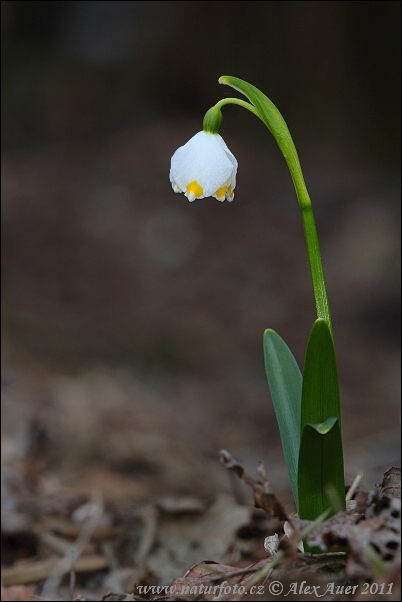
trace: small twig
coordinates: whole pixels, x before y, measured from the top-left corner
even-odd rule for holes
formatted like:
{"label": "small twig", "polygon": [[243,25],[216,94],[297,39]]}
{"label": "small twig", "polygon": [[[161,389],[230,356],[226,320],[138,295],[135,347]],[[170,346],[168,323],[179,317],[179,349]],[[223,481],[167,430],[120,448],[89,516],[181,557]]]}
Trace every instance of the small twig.
{"label": "small twig", "polygon": [[[56,519],[52,517],[48,517],[38,528],[41,532],[48,531],[59,534],[64,537],[73,538],[77,538],[80,534],[82,530],[82,525],[65,521],[65,520]],[[91,539],[100,540],[110,539],[121,533],[121,529],[117,526],[111,525],[98,525],[94,530]]]}
{"label": "small twig", "polygon": [[212,577],[208,580],[208,583],[213,583],[222,579],[230,580],[230,578],[253,573],[257,570],[255,567],[248,567],[241,569],[236,570],[228,573],[224,573],[221,571],[215,570],[212,566],[204,564],[199,565],[203,566],[209,571],[216,574],[216,576]]}
{"label": "small twig", "polygon": [[[21,566],[9,568],[3,568],[1,571],[2,582],[4,586],[19,585],[23,585],[45,580],[60,566],[60,558],[51,558],[42,561],[38,561]],[[92,572],[104,569],[109,565],[104,555],[91,555],[81,557],[74,562],[74,568],[77,573]],[[72,565],[68,565],[63,572],[63,575],[68,573]]]}
{"label": "small twig", "polygon": [[74,598],[74,593],[76,578],[76,573],[74,565],[71,568],[70,573],[69,588],[69,592],[70,600],[73,600]]}
{"label": "small twig", "polygon": [[[35,534],[39,537],[40,541],[48,546],[52,551],[61,556],[65,555],[70,550],[71,546],[71,541],[66,540],[61,537],[40,529],[34,529]],[[93,546],[87,545],[81,552],[86,554],[93,553]]]}
{"label": "small twig", "polygon": [[103,503],[100,494],[94,494],[87,521],[84,524],[78,537],[54,569],[53,574],[49,575],[44,585],[42,593],[43,599],[51,601],[56,599],[56,593],[63,575],[69,572],[79,558],[91,538],[95,528],[99,525],[103,512]]}
{"label": "small twig", "polygon": [[356,476],[346,495],[346,501],[350,501],[352,498],[362,478],[363,474],[362,472],[359,472]]}
{"label": "small twig", "polygon": [[346,552],[328,552],[330,553],[316,554],[300,554],[299,557],[308,564],[325,564],[335,562],[346,559]]}

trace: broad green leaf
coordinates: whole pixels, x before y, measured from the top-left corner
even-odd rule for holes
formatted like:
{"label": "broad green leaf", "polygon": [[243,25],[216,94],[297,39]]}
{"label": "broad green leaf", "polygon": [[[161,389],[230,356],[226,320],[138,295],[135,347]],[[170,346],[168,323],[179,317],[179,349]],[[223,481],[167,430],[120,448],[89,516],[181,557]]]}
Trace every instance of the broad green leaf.
{"label": "broad green leaf", "polygon": [[298,490],[299,494],[299,517],[305,520],[314,520],[323,512],[331,508],[330,516],[339,510],[345,510],[345,491],[343,469],[343,463],[342,448],[341,432],[338,418],[333,417],[326,422],[332,423],[332,428],[324,433],[320,432],[320,425],[306,425],[302,433],[299,456]]}
{"label": "broad green leaf", "polygon": [[341,417],[338,378],[335,353],[332,336],[325,320],[317,319],[313,325],[307,347],[303,376],[301,422],[302,431],[307,424],[321,424],[331,417],[337,417],[340,423]]}
{"label": "broad green leaf", "polygon": [[[299,515],[302,519],[313,520],[329,506],[333,506],[330,499],[339,498],[341,507],[345,510],[345,496],[339,389],[335,354],[332,336],[326,321],[318,318],[313,326],[307,348],[303,377],[301,411],[301,440],[298,467]],[[326,494],[329,487],[332,491],[331,495]]]}
{"label": "broad green leaf", "polygon": [[277,420],[287,469],[296,505],[298,508],[297,474],[300,439],[301,394],[302,388],[302,378],[300,370],[292,353],[281,337],[271,329],[267,329],[264,333],[264,353],[266,373]]}

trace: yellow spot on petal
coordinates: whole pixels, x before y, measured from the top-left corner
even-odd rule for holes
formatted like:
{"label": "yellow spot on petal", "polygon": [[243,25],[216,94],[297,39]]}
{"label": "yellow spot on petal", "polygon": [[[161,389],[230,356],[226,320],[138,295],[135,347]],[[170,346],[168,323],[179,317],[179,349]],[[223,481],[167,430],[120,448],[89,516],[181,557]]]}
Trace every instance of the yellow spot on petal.
{"label": "yellow spot on petal", "polygon": [[218,199],[220,200],[220,199],[224,200],[225,199],[226,191],[227,190],[226,186],[223,186],[216,191],[214,196]]}
{"label": "yellow spot on petal", "polygon": [[186,189],[186,193],[189,199],[189,200],[193,200],[196,198],[202,197],[203,195],[203,188],[197,181],[193,181],[187,185]]}

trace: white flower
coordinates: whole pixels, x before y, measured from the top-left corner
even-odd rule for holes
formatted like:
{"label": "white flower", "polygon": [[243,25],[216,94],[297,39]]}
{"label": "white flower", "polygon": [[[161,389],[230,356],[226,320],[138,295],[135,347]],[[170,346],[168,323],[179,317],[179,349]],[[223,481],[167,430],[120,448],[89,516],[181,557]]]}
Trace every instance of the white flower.
{"label": "white flower", "polygon": [[234,197],[234,190],[236,182],[237,161],[226,145],[221,135],[202,131],[194,136],[183,146],[176,151],[171,160],[170,179],[174,192],[183,192],[190,202],[198,198],[202,198],[212,196],[221,201],[227,200],[232,201]]}

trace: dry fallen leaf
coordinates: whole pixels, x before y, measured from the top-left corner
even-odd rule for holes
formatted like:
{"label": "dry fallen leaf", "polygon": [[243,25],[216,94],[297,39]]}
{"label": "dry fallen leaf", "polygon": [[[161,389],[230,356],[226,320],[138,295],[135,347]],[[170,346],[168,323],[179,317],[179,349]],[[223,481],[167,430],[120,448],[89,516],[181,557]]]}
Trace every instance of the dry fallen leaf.
{"label": "dry fallen leaf", "polygon": [[384,477],[381,485],[379,491],[386,494],[391,495],[400,499],[401,497],[401,467],[392,467],[384,473]]}
{"label": "dry fallen leaf", "polygon": [[[175,594],[174,599],[181,600],[186,600],[191,599],[196,596],[200,600],[233,600],[233,591],[235,585],[245,584],[253,574],[266,565],[267,560],[265,559],[246,568],[240,569],[235,567],[208,561],[195,565],[188,570],[184,577],[175,579],[171,582],[172,593],[174,590]],[[224,594],[224,588],[218,587],[222,582],[226,582],[231,589],[231,594]]]}
{"label": "dry fallen leaf", "polygon": [[266,513],[268,518],[278,518],[282,521],[288,521],[288,516],[281,502],[273,492],[271,485],[266,476],[264,468],[262,463],[259,464],[258,471],[260,476],[260,480],[256,481],[249,475],[241,464],[226,450],[220,450],[220,462],[225,468],[231,471],[248,486],[253,490],[255,507],[263,509]]}
{"label": "dry fallen leaf", "polygon": [[221,494],[216,500],[204,513],[198,514],[191,513],[179,515],[160,514],[153,548],[144,560],[144,564],[157,575],[161,583],[169,583],[179,574],[181,574],[191,566],[204,559],[213,559],[217,561],[225,561],[231,546],[235,543],[237,530],[251,522],[252,509],[245,506],[239,506],[231,496]]}

